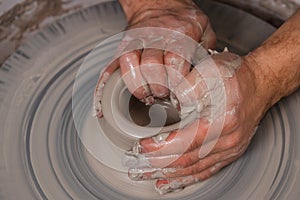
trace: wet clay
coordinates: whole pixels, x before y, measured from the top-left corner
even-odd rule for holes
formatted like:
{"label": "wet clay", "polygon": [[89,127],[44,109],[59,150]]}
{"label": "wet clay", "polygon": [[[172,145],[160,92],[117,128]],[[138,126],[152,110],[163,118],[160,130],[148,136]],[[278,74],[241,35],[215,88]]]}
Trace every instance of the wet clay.
{"label": "wet clay", "polygon": [[[3,46],[7,46],[7,44],[12,45],[16,48],[19,46],[23,37],[26,32],[30,32],[38,29],[41,23],[45,21],[49,17],[59,16],[72,10],[82,7],[78,5],[70,8],[63,8],[64,5],[68,3],[63,0],[26,0],[17,4],[12,8],[0,16],[0,50],[2,55],[0,57],[0,63],[12,52],[8,52]],[[3,47],[3,52],[1,51]]]}
{"label": "wet clay", "polygon": [[[1,113],[8,113],[0,116],[0,124],[3,129],[0,133],[1,137],[0,144],[2,150],[0,156],[1,197],[3,199],[35,199],[39,195],[46,195],[43,199],[173,199],[221,199],[225,200],[240,199],[299,199],[299,144],[300,138],[296,130],[300,130],[297,120],[299,116],[299,92],[293,96],[285,99],[280,103],[269,113],[259,128],[251,146],[243,158],[221,171],[218,175],[207,181],[188,187],[180,192],[167,194],[164,198],[155,192],[152,181],[135,182],[129,179],[126,172],[107,167],[106,161],[114,160],[120,162],[119,157],[113,157],[114,149],[103,141],[104,137],[97,123],[86,108],[88,102],[92,108],[92,95],[97,77],[94,76],[99,70],[89,72],[90,88],[78,94],[80,101],[75,102],[75,121],[78,125],[82,116],[88,116],[81,133],[84,138],[81,143],[75,136],[74,131],[74,121],[70,107],[72,88],[76,71],[76,59],[78,54],[74,54],[69,60],[65,59],[68,52],[64,50],[70,47],[75,52],[86,53],[81,47],[91,43],[91,50],[96,42],[92,37],[99,34],[99,30],[92,29],[100,24],[93,21],[99,10],[104,9],[101,19],[106,25],[113,25],[121,31],[125,26],[125,19],[122,27],[116,20],[110,20],[115,16],[123,20],[121,10],[116,3],[110,3],[66,17],[61,23],[66,24],[66,34],[57,36],[60,41],[67,41],[75,35],[82,37],[70,46],[63,44],[55,52],[59,53],[65,61],[51,67],[61,73],[46,73],[44,81],[26,81],[21,84],[19,74],[30,68],[32,77],[38,77],[41,68],[50,68],[48,60],[58,60],[52,50],[49,54],[49,49],[57,43],[55,39],[47,36],[51,34],[50,30],[45,39],[50,39],[50,43],[31,43],[22,49],[25,53],[36,52],[43,52],[45,56],[34,55],[31,59],[40,65],[29,65],[24,58],[15,57],[3,67],[12,66],[12,70],[0,70],[1,82]],[[261,38],[260,32],[268,32],[269,24],[263,24],[262,29],[257,28],[261,21],[255,20],[250,23],[246,19],[253,17],[236,9],[225,7],[223,3],[215,5],[216,1],[207,1],[209,4],[207,13],[213,15],[209,18],[216,22],[221,22],[226,26],[216,26],[217,31],[224,34],[226,38],[233,38],[235,42],[239,37],[243,38],[242,42],[234,43],[241,52],[247,47],[246,42],[256,45],[260,44]],[[233,19],[244,20],[244,26],[233,25],[238,29],[239,35],[232,35],[230,25]],[[82,25],[89,24],[88,28],[67,25],[74,24],[74,18]],[[107,55],[98,53],[96,58],[103,62],[107,59]],[[102,153],[109,159],[102,161],[97,153]],[[77,33],[81,31],[90,31],[89,36]],[[23,89],[15,93],[16,84]],[[103,51],[107,52],[112,49],[110,44]],[[125,143],[118,135],[111,136]],[[104,29],[106,33],[114,34],[108,29]],[[85,16],[88,20],[84,21],[81,15]],[[43,102],[36,97],[43,97]],[[73,64],[66,68],[68,62]],[[48,87],[45,94],[44,86]],[[249,37],[250,33],[256,37]],[[244,17],[238,15],[242,13]]]}

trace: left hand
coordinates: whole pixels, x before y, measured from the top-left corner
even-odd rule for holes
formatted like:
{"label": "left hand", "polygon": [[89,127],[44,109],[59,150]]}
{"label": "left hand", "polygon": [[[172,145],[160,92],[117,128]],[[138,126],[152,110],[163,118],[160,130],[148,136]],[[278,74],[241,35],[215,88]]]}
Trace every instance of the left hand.
{"label": "left hand", "polygon": [[[162,194],[173,191],[204,180],[215,174],[222,168],[231,163],[241,156],[245,151],[251,140],[261,119],[266,111],[267,103],[263,101],[256,95],[257,87],[252,75],[253,74],[249,67],[251,63],[246,57],[242,58],[234,54],[227,52],[212,55],[211,58],[218,68],[224,83],[215,82],[210,86],[203,81],[203,74],[200,75],[199,70],[207,70],[208,74],[211,68],[210,61],[205,61],[196,66],[187,76],[186,81],[182,81],[175,89],[175,93],[181,108],[194,106],[194,109],[204,106],[199,118],[181,130],[177,130],[167,134],[150,138],[141,139],[134,149],[139,149],[136,153],[137,165],[129,169],[129,177],[134,180],[143,180],[158,179],[156,183],[156,189]],[[210,118],[203,113],[208,111],[208,113],[218,111],[218,105],[213,105],[213,100],[206,100],[209,93],[211,97],[218,96],[219,87],[223,85],[225,89],[225,96],[219,98],[225,101],[225,108],[223,113],[213,113],[214,118]],[[209,140],[204,139],[210,134],[214,133],[207,133],[216,127],[221,127],[221,134],[211,138]],[[203,154],[207,146],[210,151]],[[209,149],[209,145],[214,148]]]}
{"label": "left hand", "polygon": [[189,58],[193,56],[196,45],[200,42],[204,48],[215,48],[216,37],[208,18],[197,6],[192,0],[165,0],[163,1],[131,0],[127,2],[132,6],[127,6],[126,2],[121,1],[124,10],[128,20],[128,25],[126,34],[121,43],[115,56],[115,60],[111,63],[102,71],[95,89],[94,100],[95,114],[99,119],[103,116],[101,104],[103,87],[111,75],[116,69],[120,68],[122,78],[129,91],[137,98],[148,105],[154,104],[154,98],[165,98],[170,96],[170,92],[181,80],[189,71],[191,66]]}

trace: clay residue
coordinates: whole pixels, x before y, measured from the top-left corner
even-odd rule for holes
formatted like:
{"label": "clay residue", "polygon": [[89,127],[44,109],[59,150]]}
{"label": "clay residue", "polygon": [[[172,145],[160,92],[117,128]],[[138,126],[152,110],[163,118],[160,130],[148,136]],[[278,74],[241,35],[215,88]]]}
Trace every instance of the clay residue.
{"label": "clay residue", "polygon": [[32,29],[36,29],[43,20],[49,16],[56,16],[61,14],[67,11],[62,8],[63,4],[64,4],[62,0],[25,0],[24,2],[17,4],[11,9],[5,13],[0,17],[0,40],[7,39],[19,39],[25,31]]}
{"label": "clay residue", "polygon": [[25,0],[21,3],[18,3],[12,8],[3,14],[0,18],[0,44],[4,41],[10,41],[14,44],[15,48],[17,48],[25,32],[29,32],[38,29],[40,24],[47,18],[50,17],[62,15],[62,14],[74,9],[79,7],[78,6],[66,9],[63,8],[63,5],[68,3],[68,1],[62,0]]}

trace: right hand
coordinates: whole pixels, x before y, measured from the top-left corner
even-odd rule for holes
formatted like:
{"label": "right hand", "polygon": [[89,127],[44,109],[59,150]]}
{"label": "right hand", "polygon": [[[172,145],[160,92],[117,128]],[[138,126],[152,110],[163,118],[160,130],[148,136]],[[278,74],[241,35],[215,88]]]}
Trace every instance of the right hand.
{"label": "right hand", "polygon": [[158,192],[162,194],[180,189],[207,179],[215,174],[224,167],[228,165],[237,159],[244,153],[256,131],[257,126],[268,108],[269,103],[267,99],[261,99],[257,94],[258,89],[252,72],[249,67],[252,63],[246,57],[242,58],[237,55],[227,52],[224,52],[213,55],[206,59],[194,68],[176,88],[174,92],[177,98],[181,112],[185,112],[187,107],[190,112],[197,111],[200,117],[181,129],[148,138],[143,138],[136,143],[129,155],[134,157],[136,162],[130,162],[129,177],[133,180],[139,181],[144,180],[157,180],[155,186]]}
{"label": "right hand", "polygon": [[[102,117],[101,100],[103,87],[113,72],[120,66],[122,77],[128,89],[134,96],[147,104],[152,104],[155,98],[164,98],[170,96],[170,90],[176,87],[180,82],[182,78],[190,72],[190,63],[182,57],[169,51],[163,50],[166,49],[174,49],[179,52],[185,51],[194,52],[195,49],[184,49],[185,41],[181,38],[175,38],[173,34],[165,35],[160,39],[157,38],[157,32],[151,32],[150,27],[163,28],[175,31],[175,34],[179,32],[188,36],[197,42],[201,42],[205,48],[214,48],[216,38],[206,15],[191,1],[180,1],[169,0],[155,3],[151,1],[141,1],[144,5],[137,11],[130,14],[128,30],[147,27],[144,32],[129,42],[124,40],[120,46],[126,53],[122,55],[109,65],[102,73],[97,84],[94,97],[94,103],[97,117]],[[151,44],[155,46],[162,46],[163,49],[154,48],[144,48],[144,44]],[[137,50],[134,46],[140,46]],[[131,51],[127,49],[135,49]]]}

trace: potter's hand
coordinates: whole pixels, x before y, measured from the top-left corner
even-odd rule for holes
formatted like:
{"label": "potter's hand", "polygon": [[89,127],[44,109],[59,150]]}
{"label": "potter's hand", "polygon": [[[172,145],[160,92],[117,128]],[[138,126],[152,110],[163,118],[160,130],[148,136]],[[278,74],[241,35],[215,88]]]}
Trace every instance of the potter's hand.
{"label": "potter's hand", "polygon": [[[156,183],[156,189],[162,194],[173,191],[206,179],[216,173],[225,166],[231,163],[243,154],[250,142],[254,134],[259,122],[266,110],[266,106],[254,95],[256,91],[256,87],[252,79],[252,74],[248,67],[248,63],[247,59],[228,52],[222,52],[224,53],[214,54],[199,64],[186,76],[186,80],[181,82],[175,89],[175,94],[178,100],[182,114],[185,115],[192,111],[200,114],[198,118],[187,126],[180,130],[150,138],[143,139],[138,142],[133,149],[133,153],[129,154],[137,159],[134,166],[130,166],[129,177],[134,180],[141,180],[158,179]],[[218,75],[217,70],[221,76]]]}
{"label": "potter's hand", "polygon": [[[149,27],[162,28],[177,31],[188,36],[197,42],[203,42],[202,45],[207,48],[213,48],[215,44],[215,35],[211,27],[207,16],[190,0],[176,0],[154,1],[143,0],[139,1],[135,0],[119,0],[124,10],[129,24],[127,30],[133,30],[139,28],[144,28],[136,32],[126,34],[124,39],[119,48],[119,53],[120,57],[107,67],[101,75],[96,89],[94,102],[97,116],[102,117],[101,106],[101,101],[102,89],[111,74],[120,66],[123,79],[130,92],[136,97],[147,104],[152,104],[155,97],[161,98],[166,97],[170,94],[169,89],[174,88],[180,81],[190,70],[190,64],[185,59],[178,55],[167,50],[170,49],[183,55],[189,54],[193,54],[193,47],[183,47],[186,43],[184,39],[172,34],[160,33],[157,29],[153,30],[144,27]],[[190,52],[184,52],[186,50]]]}
{"label": "potter's hand", "polygon": [[[218,133],[220,118],[205,118],[212,115],[205,115],[183,129],[170,134],[141,140],[134,149],[137,154],[132,154],[137,157],[136,163],[138,167],[129,171],[130,177],[135,180],[158,179],[156,186],[161,193],[171,191],[208,178],[225,166],[237,159],[245,150],[249,143],[261,118],[268,109],[283,97],[289,95],[300,87],[300,22],[300,9],[288,20],[269,38],[259,47],[243,58],[239,67],[234,69],[239,65],[235,55],[227,53],[217,54],[213,58],[221,72],[224,82],[226,102],[225,112],[219,116],[225,116],[224,126],[220,135],[216,134],[205,140],[209,135],[208,131]],[[205,69],[211,69],[207,61],[205,67],[197,66],[187,77],[189,84],[182,82],[177,88],[175,93],[184,114],[195,105],[194,109],[200,109],[205,106],[212,109],[213,113],[217,113],[213,108],[218,108],[218,104],[212,104],[213,98],[207,101],[207,88],[213,89],[214,83],[218,86],[217,82],[212,81],[205,84],[201,81],[206,76],[211,77],[212,73],[205,73]],[[217,143],[210,152],[205,150],[210,150],[210,142]],[[217,95],[211,90],[211,97],[219,97]],[[197,69],[205,76],[200,78]],[[217,98],[218,102],[222,102],[222,98]],[[180,91],[187,92],[181,96]],[[200,99],[194,98],[197,94]],[[236,64],[231,63],[235,60]],[[221,105],[220,110],[223,110]]]}

